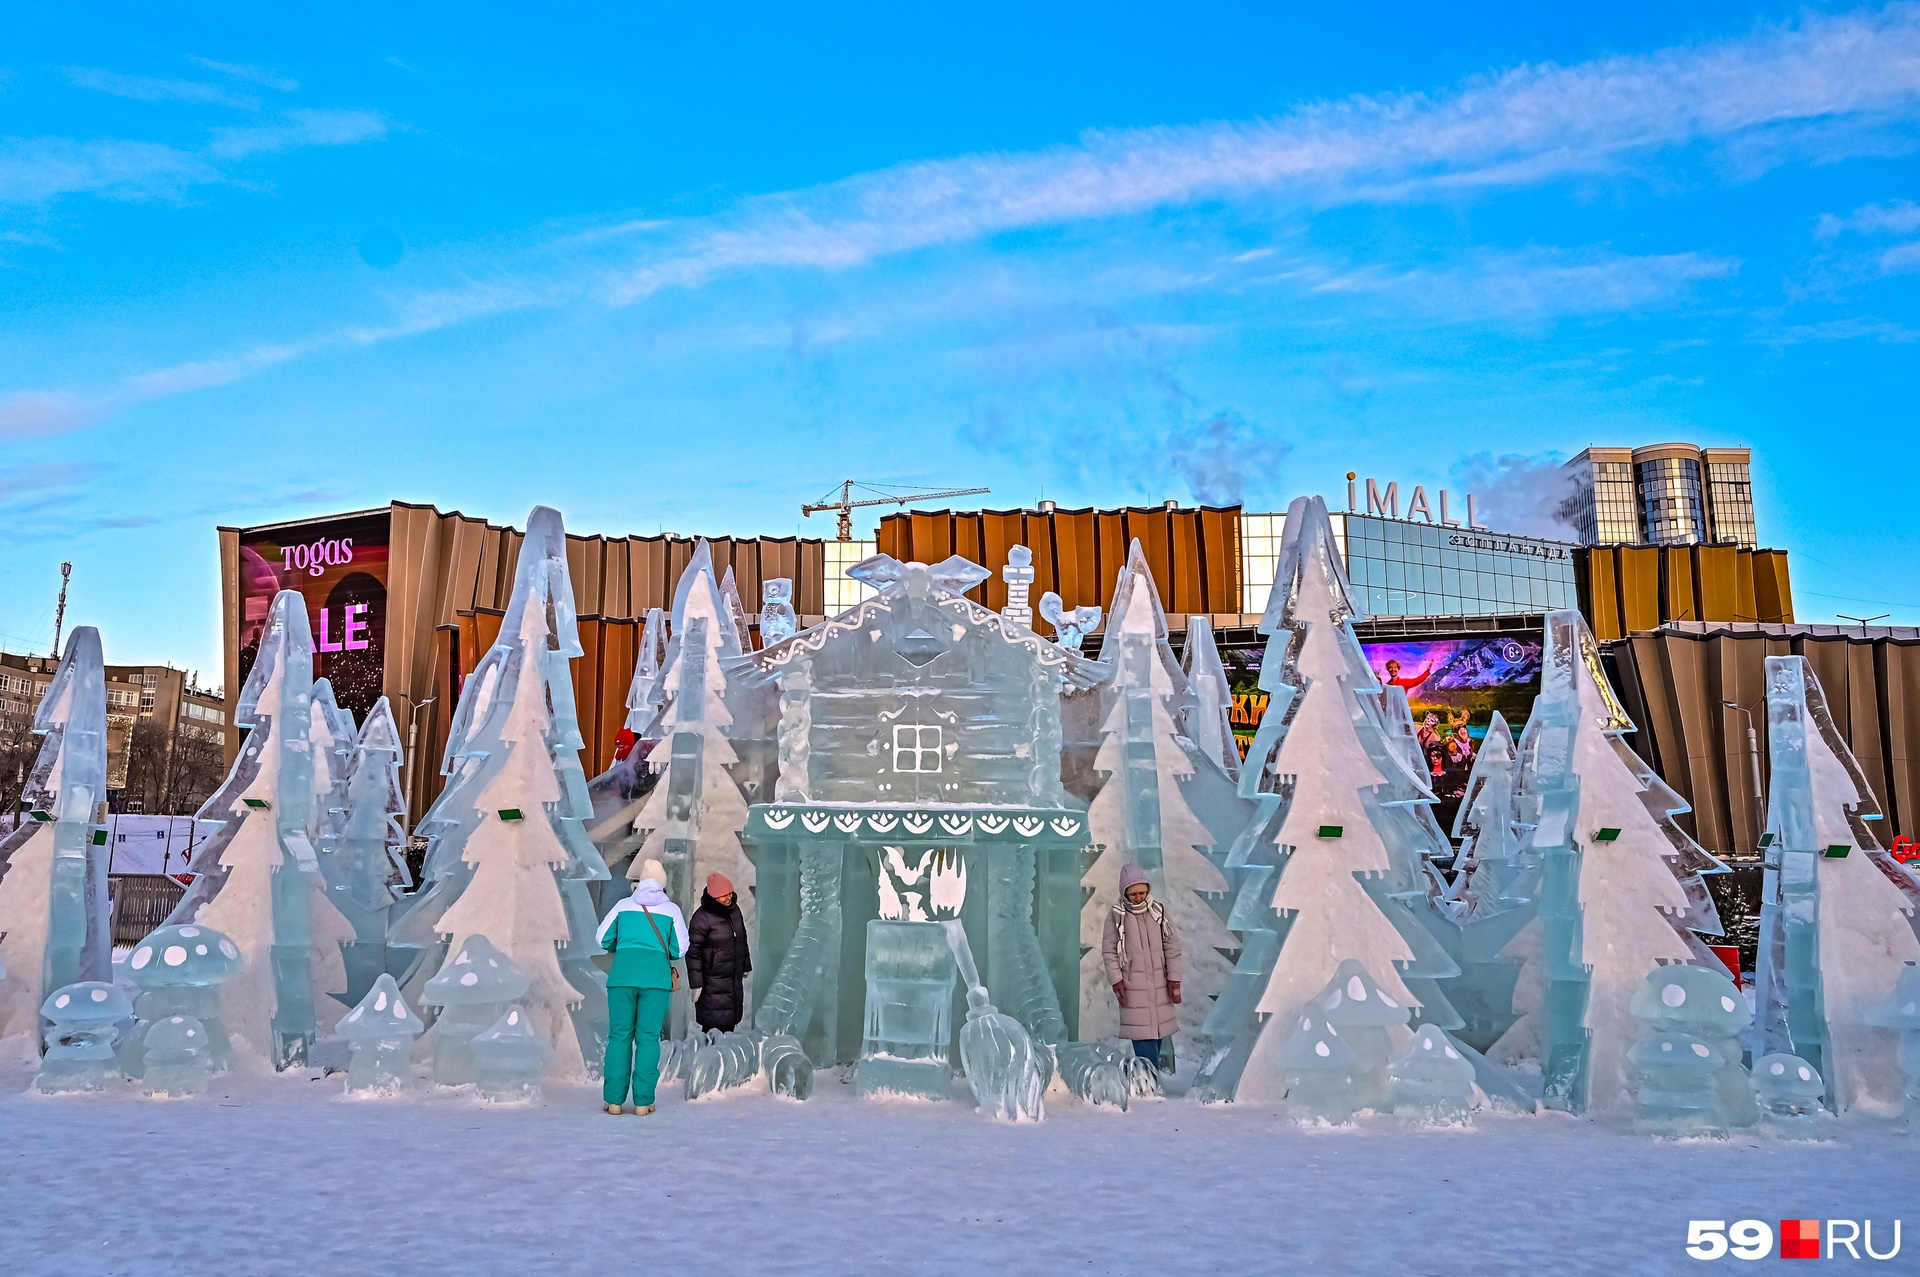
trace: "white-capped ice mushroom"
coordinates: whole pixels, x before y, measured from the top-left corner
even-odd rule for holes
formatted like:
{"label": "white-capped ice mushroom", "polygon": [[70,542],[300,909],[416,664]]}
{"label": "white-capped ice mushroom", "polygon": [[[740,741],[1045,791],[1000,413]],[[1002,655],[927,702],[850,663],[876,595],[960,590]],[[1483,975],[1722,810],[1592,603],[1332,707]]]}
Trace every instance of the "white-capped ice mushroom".
{"label": "white-capped ice mushroom", "polygon": [[231,939],[219,931],[195,924],[180,924],[159,928],[141,940],[129,955],[124,966],[129,977],[141,990],[171,987],[216,986],[230,978],[242,964],[241,952]]}
{"label": "white-capped ice mushroom", "polygon": [[1631,1000],[1629,1011],[1651,1028],[1675,1030],[1707,1038],[1732,1038],[1745,1029],[1753,1019],[1744,997],[1723,968],[1718,970],[1687,964],[1664,965],[1650,972]]}
{"label": "white-capped ice mushroom", "polygon": [[422,1001],[442,1009],[433,1026],[434,1040],[434,1080],[441,1085],[463,1085],[477,1081],[472,1049],[474,1037],[490,1028],[505,1012],[508,1006],[527,992],[531,981],[524,969],[501,952],[483,935],[475,934],[451,949],[439,972],[426,982]]}
{"label": "white-capped ice mushroom", "polygon": [[1391,1052],[1388,1029],[1406,1025],[1412,1009],[1383,991],[1363,964],[1351,958],[1340,961],[1332,978],[1310,1004],[1354,1052],[1353,1099],[1355,1109],[1385,1110],[1392,1102],[1390,1074]]}
{"label": "white-capped ice mushroom", "polygon": [[208,1037],[211,1066],[217,1072],[229,1068],[231,1051],[219,1004],[220,986],[237,974],[244,960],[235,942],[219,930],[189,922],[162,927],[145,936],[129,954],[123,966],[126,976],[140,991],[134,1006],[140,1022],[121,1049],[122,1066],[130,1080],[144,1079],[146,1038],[156,1023],[178,1014],[199,1020]]}
{"label": "white-capped ice mushroom", "polygon": [[1471,1105],[1476,1069],[1438,1026],[1430,1024],[1421,1026],[1410,1045],[1392,1064],[1394,1113],[1401,1118],[1420,1123],[1448,1123],[1464,1121]]}
{"label": "white-capped ice mushroom", "polygon": [[512,1002],[524,995],[530,987],[530,978],[525,970],[501,952],[483,935],[475,934],[450,952],[440,971],[426,982],[423,999],[427,1004],[445,1007]]}
{"label": "white-capped ice mushroom", "polygon": [[1311,1000],[1297,1015],[1297,1022],[1281,1056],[1288,1088],[1288,1115],[1297,1121],[1343,1124],[1350,1120],[1354,1109],[1352,1076],[1357,1063],[1356,1055],[1336,1029],[1325,1021],[1319,1002]]}
{"label": "white-capped ice mushroom", "polygon": [[211,1074],[211,1050],[208,1033],[201,1021],[192,1016],[174,1015],[158,1020],[148,1027],[144,1043],[144,1089],[149,1096],[189,1096],[204,1090]]}
{"label": "white-capped ice mushroom", "polygon": [[426,1030],[425,1022],[408,1006],[392,974],[382,973],[364,998],[340,1020],[337,1032],[351,1043],[352,1054],[346,1084],[347,1091],[393,1093],[407,1089],[412,1085],[411,1052],[413,1040]]}
{"label": "white-capped ice mushroom", "polygon": [[537,1095],[539,1078],[547,1059],[547,1050],[532,1031],[526,1011],[517,1004],[508,1008],[493,1025],[472,1039],[472,1050],[479,1092],[483,1098],[498,1101],[527,1099]]}
{"label": "white-capped ice mushroom", "polygon": [[87,980],[55,989],[44,1001],[41,1014],[51,1022],[45,1033],[46,1049],[34,1084],[44,1093],[103,1089],[118,1084],[122,1078],[113,1048],[119,1024],[132,1016],[132,1007],[125,994],[112,984]]}
{"label": "white-capped ice mushroom", "polygon": [[1629,1060],[1638,1073],[1635,1128],[1645,1133],[1677,1137],[1692,1136],[1725,1136],[1729,1121],[1715,1082],[1724,1062],[1720,1052],[1699,1036],[1675,1030],[1656,1030],[1643,1037],[1629,1052]]}
{"label": "white-capped ice mushroom", "polygon": [[1825,1092],[1825,1084],[1818,1071],[1808,1061],[1790,1053],[1772,1053],[1755,1062],[1752,1074],[1753,1085],[1763,1108],[1770,1114],[1799,1114],[1818,1107]]}
{"label": "white-capped ice mushroom", "polygon": [[1662,965],[1649,972],[1629,1003],[1629,1011],[1651,1030],[1684,1032],[1703,1039],[1718,1055],[1722,1063],[1716,1084],[1726,1120],[1732,1126],[1749,1127],[1761,1117],[1743,1062],[1744,1051],[1739,1039],[1753,1020],[1747,1000],[1722,966]]}

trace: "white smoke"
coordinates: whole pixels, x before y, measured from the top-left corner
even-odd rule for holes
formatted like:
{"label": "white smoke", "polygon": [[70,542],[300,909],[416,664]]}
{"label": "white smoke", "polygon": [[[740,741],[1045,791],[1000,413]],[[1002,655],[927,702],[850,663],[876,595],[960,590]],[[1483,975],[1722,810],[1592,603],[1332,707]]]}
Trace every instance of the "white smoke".
{"label": "white smoke", "polygon": [[1289,451],[1287,443],[1268,431],[1264,431],[1232,413],[1222,412],[1200,422],[1183,421],[1173,427],[1167,440],[1167,459],[1186,481],[1197,504],[1219,506],[1241,505],[1250,486],[1259,491],[1276,490],[1279,471]]}
{"label": "white smoke", "polygon": [[1453,468],[1454,482],[1474,496],[1477,522],[1495,531],[1560,540],[1580,540],[1574,512],[1582,486],[1575,472],[1561,468],[1564,459],[1557,453],[1495,455],[1484,451],[1466,457]]}

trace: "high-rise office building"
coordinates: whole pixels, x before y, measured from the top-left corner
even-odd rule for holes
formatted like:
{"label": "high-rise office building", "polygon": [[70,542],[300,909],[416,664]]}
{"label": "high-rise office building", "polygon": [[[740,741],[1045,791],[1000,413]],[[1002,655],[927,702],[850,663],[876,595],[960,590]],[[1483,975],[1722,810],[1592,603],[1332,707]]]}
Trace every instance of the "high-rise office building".
{"label": "high-rise office building", "polygon": [[1705,448],[1683,443],[1665,443],[1633,448],[1590,447],[1565,464],[1578,486],[1567,507],[1582,540],[1589,545],[1656,545],[1731,544],[1758,548],[1750,475],[1751,450],[1742,448]]}

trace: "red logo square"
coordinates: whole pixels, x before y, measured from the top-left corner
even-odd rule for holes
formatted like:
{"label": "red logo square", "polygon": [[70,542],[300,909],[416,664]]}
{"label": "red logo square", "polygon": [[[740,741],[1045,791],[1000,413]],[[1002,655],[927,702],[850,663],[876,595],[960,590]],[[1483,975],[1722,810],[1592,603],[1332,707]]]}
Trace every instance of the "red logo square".
{"label": "red logo square", "polygon": [[1781,1220],[1780,1225],[1780,1258],[1800,1258],[1820,1259],[1820,1220]]}

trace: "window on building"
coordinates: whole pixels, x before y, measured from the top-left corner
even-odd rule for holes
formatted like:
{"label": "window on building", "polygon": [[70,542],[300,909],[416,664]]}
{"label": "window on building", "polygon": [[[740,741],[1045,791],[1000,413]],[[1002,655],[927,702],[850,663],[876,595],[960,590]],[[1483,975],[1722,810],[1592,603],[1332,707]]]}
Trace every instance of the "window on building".
{"label": "window on building", "polygon": [[893,771],[900,773],[937,773],[941,771],[942,730],[941,726],[895,725],[893,729]]}
{"label": "window on building", "polygon": [[877,552],[877,543],[872,541],[828,541],[824,543],[825,558],[823,584],[824,608],[828,616],[837,615],[876,593],[873,588],[848,576],[847,571]]}

